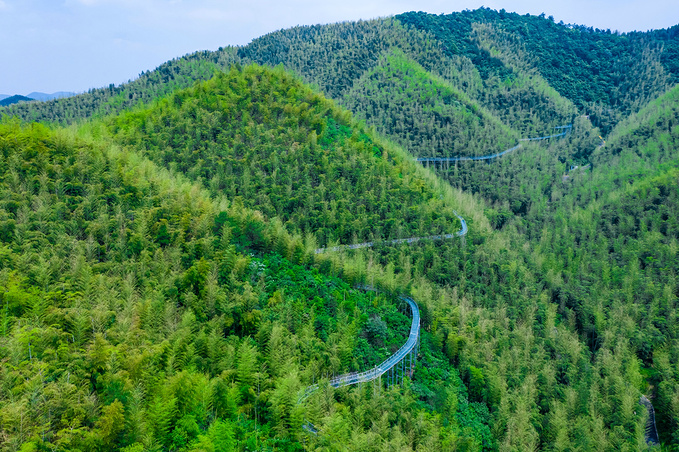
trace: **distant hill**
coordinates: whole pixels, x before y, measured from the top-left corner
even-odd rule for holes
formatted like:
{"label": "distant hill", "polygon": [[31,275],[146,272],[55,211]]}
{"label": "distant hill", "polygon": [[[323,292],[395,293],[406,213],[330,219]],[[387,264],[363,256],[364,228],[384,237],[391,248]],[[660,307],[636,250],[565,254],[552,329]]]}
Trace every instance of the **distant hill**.
{"label": "distant hill", "polygon": [[36,100],[41,101],[46,101],[68,97],[76,95],[76,93],[60,91],[50,94],[39,92],[32,92],[26,96],[15,94],[17,95],[12,95],[0,94],[0,106],[7,106],[22,102],[27,102]]}
{"label": "distant hill", "polygon": [[0,99],[0,106],[7,106],[18,103],[23,102],[29,102],[35,100],[33,99],[25,96],[19,95],[14,95],[2,99],[1,101]]}
{"label": "distant hill", "polygon": [[50,94],[39,92],[32,92],[26,96],[32,99],[42,101],[47,101],[67,97],[73,96],[77,93],[60,91]]}

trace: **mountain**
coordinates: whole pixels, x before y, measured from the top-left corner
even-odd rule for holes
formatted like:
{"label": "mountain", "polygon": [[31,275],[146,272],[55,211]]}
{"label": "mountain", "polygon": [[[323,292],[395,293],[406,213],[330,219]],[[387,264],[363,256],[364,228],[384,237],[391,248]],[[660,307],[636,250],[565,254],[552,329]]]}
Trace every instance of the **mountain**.
{"label": "mountain", "polygon": [[34,99],[27,97],[19,95],[12,95],[14,96],[9,96],[1,100],[0,101],[0,107],[5,106],[26,102],[30,102],[34,100]]}
{"label": "mountain", "polygon": [[433,75],[397,50],[383,56],[375,66],[365,73],[343,97],[343,104],[357,116],[375,125],[377,131],[384,135],[389,135],[413,154],[422,157],[478,156],[488,153],[488,142],[501,149],[510,148],[518,139],[519,135],[474,101],[442,79]]}
{"label": "mountain", "polygon": [[[557,22],[549,18],[482,9],[446,15],[406,13],[393,18],[279,30],[242,47],[195,53],[167,63],[131,82],[63,99],[3,108],[25,121],[5,119],[0,125],[0,360],[0,424],[7,449],[230,450],[279,449],[420,450],[654,450],[643,395],[652,403],[662,449],[679,446],[679,324],[677,221],[679,188],[677,27],[645,33],[620,34]],[[410,319],[399,310],[399,294],[409,294],[419,306],[421,333],[417,364],[401,385],[367,384],[334,388],[325,383],[334,375],[367,370],[403,345]],[[451,238],[405,242],[392,240],[445,235]],[[459,215],[467,221],[469,233],[458,238]],[[370,248],[332,247],[369,242]]]}
{"label": "mountain", "polygon": [[[350,118],[279,69],[273,71],[249,65],[174,94],[149,107],[93,124],[93,135],[107,136],[128,150],[139,149],[152,160],[201,182],[215,194],[223,194],[280,219],[288,229],[328,244],[405,237],[436,229],[438,224],[457,224],[452,216],[445,218],[446,203],[462,204],[462,198],[430,191],[427,172],[390,145],[382,145]],[[497,219],[506,213],[500,208],[493,218],[501,232],[493,233],[472,221],[473,232],[466,247],[447,242],[394,249],[379,247],[364,257],[387,267],[396,265],[397,280],[412,281],[411,292],[440,295],[424,295],[425,323],[431,325],[433,346],[457,364],[472,401],[488,407],[494,428],[502,430],[495,439],[500,444],[523,446],[539,441],[550,442],[562,434],[579,444],[579,429],[593,429],[600,422],[616,425],[627,422],[633,439],[643,432],[641,412],[634,409],[641,373],[637,347],[620,347],[614,342],[603,342],[592,348],[586,339],[591,331],[571,300],[575,276],[570,276],[569,284],[559,283],[555,273],[567,277],[566,267],[552,265],[536,266],[535,262],[552,263],[570,255],[557,247],[556,237],[550,242],[558,252],[544,247],[538,255],[526,247],[526,237],[517,232],[522,220]],[[521,403],[533,403],[550,416],[562,415],[573,420],[595,398],[603,410],[567,427],[557,423],[548,425],[540,436],[532,424],[510,421],[526,414]],[[530,317],[532,343],[521,342],[527,333],[517,325],[478,338],[469,319],[460,320],[450,306],[451,301],[461,309],[474,309],[477,321],[503,329],[495,314],[499,308],[510,322],[520,322],[526,312],[541,312]],[[555,380],[535,393],[527,394],[523,381],[538,381],[553,373]],[[562,394],[572,391],[585,392],[591,396],[566,410]],[[508,345],[496,349],[491,360],[480,352],[500,337]],[[528,222],[546,221],[537,208],[519,212]],[[603,446],[632,439],[613,432],[598,443]],[[576,129],[572,137],[553,146],[566,148],[585,139]],[[579,323],[557,326],[555,320],[572,314]],[[622,381],[614,390],[602,375],[614,375]],[[612,367],[609,354],[632,368]],[[627,408],[613,417],[618,400],[624,400]],[[421,189],[404,197],[403,184]],[[525,201],[532,204],[540,195],[528,192]],[[578,300],[586,293],[576,285]],[[537,370],[518,369],[519,362]],[[540,149],[536,146],[525,151],[526,156]],[[552,175],[562,184],[561,171]],[[512,403],[513,409],[502,409],[503,403]],[[399,221],[395,223],[391,213],[399,213]],[[440,223],[431,216],[440,211]],[[549,304],[552,297],[564,304]],[[452,292],[443,288],[449,285],[456,287]],[[592,353],[596,364],[588,365]],[[379,216],[373,208],[382,205]],[[398,223],[401,232],[390,227]],[[362,180],[350,178],[360,173]],[[373,179],[374,169],[381,175]]]}
{"label": "mountain", "polygon": [[66,97],[74,96],[76,93],[66,92],[57,92],[52,94],[48,94],[37,92],[32,92],[26,96],[18,95],[0,95],[0,107],[2,107],[20,103],[21,102],[29,102],[34,100],[43,101],[58,99]]}
{"label": "mountain", "polygon": [[39,92],[32,92],[26,96],[33,99],[41,101],[47,101],[66,97],[70,97],[75,95],[75,93],[69,92],[65,92],[59,91],[61,92],[57,92],[50,94]]}
{"label": "mountain", "polygon": [[[315,243],[287,233],[281,224],[243,206],[250,196],[230,200],[204,187],[197,172],[187,172],[197,183],[154,164],[129,147],[124,149],[103,137],[93,142],[89,134],[102,130],[51,130],[41,125],[0,124],[2,159],[0,165],[0,285],[3,299],[0,385],[9,390],[0,396],[5,446],[39,447],[51,445],[64,449],[187,448],[217,447],[221,450],[235,450],[251,444],[302,449],[306,443],[321,448],[330,438],[339,437],[356,451],[366,444],[401,444],[408,435],[437,449],[446,444],[491,445],[487,409],[470,403],[460,376],[439,348],[423,342],[421,356],[437,374],[426,375],[407,392],[362,390],[373,400],[368,414],[359,399],[327,407],[316,397],[308,410],[295,402],[306,386],[338,372],[359,371],[378,363],[399,347],[410,319],[399,312],[392,296],[355,290],[336,273],[365,283],[367,279],[354,271],[364,266],[314,254]],[[230,109],[233,114],[242,114],[241,133],[252,125],[267,137],[286,130],[266,127],[265,112],[288,123],[295,118],[301,127],[320,118],[306,113],[309,105],[346,123],[319,136],[320,161],[335,153],[338,160],[356,159],[371,150],[340,111],[288,74],[248,66],[174,95],[169,103],[113,119],[110,127],[122,128],[131,121],[152,133],[150,119],[169,119],[167,107],[179,115],[208,115],[204,108],[221,102],[227,116],[229,99],[239,105],[255,102],[251,110]],[[379,440],[372,425],[341,414],[349,411],[369,419],[401,405],[400,427],[381,426]],[[424,183],[402,169],[403,180],[412,182],[413,195],[426,202]],[[302,428],[304,419],[311,420],[327,437],[309,438]],[[373,272],[371,283],[388,285],[395,282]],[[418,394],[430,394],[430,403],[417,407]],[[445,394],[449,401],[445,410],[434,401]],[[278,89],[287,96],[285,105],[277,105]],[[387,178],[389,164],[377,168]],[[348,148],[344,157],[334,143]],[[32,410],[16,411],[32,402]],[[428,433],[441,430],[440,438]]]}
{"label": "mountain", "polygon": [[460,228],[452,209],[427,182],[422,170],[403,153],[392,150],[352,120],[349,112],[340,109],[282,70],[273,71],[254,66],[247,66],[239,70],[235,68],[187,90],[179,91],[146,109],[123,114],[105,122],[117,143],[144,152],[151,160],[202,181],[215,193],[225,194],[251,208],[257,208],[268,217],[279,217],[289,229],[301,234],[314,234],[322,246],[446,233]]}
{"label": "mountain", "polygon": [[644,33],[636,32],[624,34],[582,26],[555,23],[553,19],[542,16],[521,15],[481,8],[477,10],[438,16],[424,13],[407,13],[396,16],[401,22],[432,34],[441,42],[449,55],[465,55],[478,67],[483,77],[512,77],[507,69],[509,60],[524,67],[528,71],[541,76],[553,89],[579,107],[581,111],[590,114],[596,125],[607,133],[620,118],[636,110],[679,81],[679,71],[671,57],[679,46],[679,27]]}
{"label": "mountain", "polygon": [[560,191],[561,201],[550,206],[548,212],[534,216],[533,227],[526,230],[532,243],[538,244],[542,273],[560,276],[550,282],[564,310],[570,312],[582,333],[582,340],[594,356],[602,356],[601,349],[614,342],[639,358],[630,365],[639,367],[639,386],[653,392],[660,439],[666,444],[676,444],[679,417],[672,401],[679,395],[679,385],[675,377],[673,360],[677,355],[677,289],[675,276],[679,270],[679,256],[676,245],[679,234],[675,218],[679,205],[676,195],[679,191],[679,155],[676,144],[679,137],[677,99],[679,87],[675,87],[635,114],[625,119],[611,134],[611,138],[592,153],[592,168],[572,170]]}

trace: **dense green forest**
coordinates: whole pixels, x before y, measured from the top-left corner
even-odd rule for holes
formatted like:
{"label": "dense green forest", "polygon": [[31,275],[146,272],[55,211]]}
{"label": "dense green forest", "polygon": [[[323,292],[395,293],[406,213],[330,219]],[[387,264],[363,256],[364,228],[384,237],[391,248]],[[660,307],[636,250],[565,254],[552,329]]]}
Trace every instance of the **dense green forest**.
{"label": "dense green forest", "polygon": [[[99,89],[71,98],[2,108],[0,141],[0,450],[216,450],[580,450],[679,450],[679,243],[679,107],[679,28],[625,34],[560,23],[551,18],[482,9],[446,15],[407,13],[391,18],[280,30],[246,45],[192,54],[169,62],[127,84]],[[420,307],[423,333],[416,371],[399,386],[366,385],[333,389],[326,384],[333,375],[369,369],[396,351],[407,338],[410,320],[398,294],[409,293]],[[454,233],[461,227],[455,211],[465,218],[470,228],[466,238],[392,245],[390,239]],[[481,156],[522,145],[501,158],[420,165],[415,157]],[[646,444],[643,394],[653,402],[661,445]],[[316,247],[374,241],[373,248],[314,254]],[[571,123],[568,134],[540,142],[518,140],[552,134]],[[306,387],[317,382],[322,388],[300,403]],[[357,290],[365,284],[379,288],[377,293]]]}
{"label": "dense green forest", "polygon": [[[432,75],[415,62],[398,53],[384,56],[376,66],[365,73],[344,98],[343,104],[357,116],[375,125],[377,131],[394,139],[400,144],[408,147],[412,154],[422,157],[476,156],[489,153],[489,144],[494,149],[505,149],[513,146],[519,135],[443,80]],[[418,120],[425,117],[430,119],[425,122]]]}
{"label": "dense green forest", "polygon": [[104,122],[116,141],[144,153],[152,160],[205,183],[213,193],[221,193],[250,207],[255,207],[268,217],[279,217],[293,232],[316,235],[319,245],[399,238],[446,232],[459,229],[451,207],[444,202],[403,153],[392,153],[351,120],[351,113],[338,108],[281,69],[272,71],[250,66],[240,70],[235,68],[193,88],[175,93],[147,109],[125,114]]}
{"label": "dense green forest", "polygon": [[[405,391],[366,392],[371,406],[364,405],[359,394],[345,393],[335,402],[330,394],[315,399],[305,414],[295,402],[303,386],[335,374],[374,365],[400,346],[409,324],[391,297],[362,293],[329,271],[333,263],[317,259],[300,238],[289,235],[279,224],[222,197],[211,198],[203,189],[153,165],[136,154],[41,127],[6,123],[0,126],[2,148],[2,237],[0,283],[2,290],[1,414],[2,450],[193,450],[302,449],[304,441],[321,447],[341,441],[355,449],[417,446],[438,449],[443,444],[491,445],[487,409],[468,403],[466,389],[440,350],[423,340],[421,377]],[[304,417],[312,419],[325,435],[307,439],[301,430]],[[403,414],[383,418],[387,406],[404,406]],[[437,416],[431,410],[442,406],[449,407]]]}
{"label": "dense green forest", "polygon": [[674,58],[679,41],[679,28],[645,33],[636,32],[625,34],[554,22],[552,17],[521,15],[481,8],[477,10],[438,16],[424,13],[406,13],[395,17],[401,22],[431,33],[444,44],[446,53],[450,55],[464,55],[472,61],[484,78],[512,79],[514,75],[510,65],[504,64],[508,59],[523,63],[542,77],[561,95],[592,115],[596,125],[606,132],[620,119],[659,95],[668,87],[679,82],[679,69]]}

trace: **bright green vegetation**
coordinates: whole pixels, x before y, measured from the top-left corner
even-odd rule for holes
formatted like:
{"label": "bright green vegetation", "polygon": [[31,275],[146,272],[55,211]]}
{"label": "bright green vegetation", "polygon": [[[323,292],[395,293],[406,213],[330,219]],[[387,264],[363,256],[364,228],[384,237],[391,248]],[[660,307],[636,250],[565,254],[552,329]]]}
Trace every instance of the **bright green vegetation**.
{"label": "bright green vegetation", "polygon": [[679,137],[679,112],[676,101],[678,90],[674,88],[617,128],[611,140],[592,155],[594,169],[591,174],[574,172],[572,180],[564,184],[564,198],[550,215],[541,214],[542,224],[527,231],[532,242],[538,244],[542,272],[554,276],[552,288],[563,311],[571,317],[581,332],[583,342],[593,353],[600,354],[599,348],[607,342],[624,343],[636,356],[645,381],[641,389],[651,384],[661,440],[677,445],[679,420],[676,402],[679,392],[677,368],[678,347],[677,300],[679,293],[677,278],[679,270],[678,247],[679,231],[677,223],[679,183],[677,144]]}
{"label": "bright green vegetation", "polygon": [[[484,10],[437,16],[409,12],[396,18],[282,30],[257,39],[247,46],[193,54],[166,64],[131,83],[49,103],[22,105],[2,110],[29,119],[72,125],[62,130],[4,120],[0,134],[0,450],[239,450],[645,450],[645,410],[637,403],[643,393],[654,403],[663,451],[679,448],[679,282],[679,172],[679,120],[676,55],[677,29],[623,35],[554,23],[551,19]],[[423,335],[417,371],[402,386],[377,392],[371,385],[319,390],[300,405],[296,401],[306,386],[342,372],[365,370],[398,349],[410,325],[395,294],[409,292],[421,307]],[[554,126],[573,123],[568,137],[529,143],[497,160],[422,168],[415,156],[478,155],[506,150],[520,138],[554,133]],[[458,231],[454,208],[470,222],[467,239],[387,246],[379,240]],[[314,255],[314,247],[369,241],[379,242],[371,249]],[[352,289],[359,282],[378,286],[379,296]],[[301,429],[305,420],[314,423],[318,436]]]}
{"label": "bright green vegetation", "polygon": [[[592,117],[593,123],[607,134],[617,122],[645,105],[679,80],[679,43],[677,27],[643,33],[618,34],[577,25],[570,26],[542,17],[480,9],[445,15],[433,15],[422,13],[403,13],[394,18],[318,26],[297,27],[268,34],[243,47],[225,47],[213,52],[199,52],[171,61],[127,84],[94,90],[82,95],[40,104],[15,106],[7,110],[28,120],[66,122],[117,112],[142,102],[149,102],[176,89],[190,86],[194,81],[208,79],[217,71],[226,69],[235,62],[275,66],[281,64],[318,87],[325,94],[343,104],[349,92],[360,87],[360,80],[380,62],[384,54],[397,50],[432,74],[439,76],[491,112],[508,125],[524,134],[544,129],[543,125],[554,126],[573,113],[572,105]],[[348,96],[346,105],[362,101]],[[417,120],[426,123],[426,116]],[[572,106],[563,104],[565,98]]]}
{"label": "bright green vegetation", "polygon": [[679,146],[679,87],[675,87],[664,95],[655,100],[637,114],[630,117],[615,130],[606,146],[600,148],[590,157],[593,164],[601,168],[596,180],[601,189],[619,188],[643,177],[655,175],[666,169],[677,167],[678,161],[677,150]]}
{"label": "bright green vegetation", "polygon": [[282,70],[266,70],[260,67],[249,66],[241,71],[233,69],[193,88],[176,93],[147,109],[121,115],[106,122],[116,141],[140,151],[156,162],[204,183],[214,193],[222,193],[264,213],[268,217],[279,217],[290,230],[304,234],[314,234],[322,247],[330,243],[350,243],[455,232],[459,224],[451,209],[427,183],[414,164],[406,160],[402,154],[392,153],[353,121],[348,111],[339,109]]}
{"label": "bright green vegetation", "polygon": [[[314,399],[311,412],[296,403],[300,390],[312,382],[334,374],[371,367],[399,348],[408,332],[409,322],[391,298],[358,292],[340,278],[318,272],[300,240],[239,205],[211,199],[201,188],[176,178],[133,153],[36,126],[20,127],[12,123],[0,125],[0,193],[0,279],[2,310],[0,321],[0,424],[3,450],[117,450],[242,450],[255,448],[301,450],[302,444],[333,445],[338,440],[354,449],[400,447],[491,444],[487,408],[467,402],[466,389],[441,352],[424,340],[422,359],[431,370],[418,369],[417,383],[402,391],[341,392],[337,401],[327,395]],[[307,438],[301,427],[305,415],[324,433],[320,438]]]}
{"label": "bright green vegetation", "polygon": [[506,149],[515,145],[518,135],[474,102],[441,79],[436,77],[402,54],[390,54],[381,59],[380,63],[365,74],[344,97],[343,104],[356,115],[375,125],[378,132],[390,136],[416,156],[425,157],[444,157],[484,155],[490,153],[488,145],[495,149]]}

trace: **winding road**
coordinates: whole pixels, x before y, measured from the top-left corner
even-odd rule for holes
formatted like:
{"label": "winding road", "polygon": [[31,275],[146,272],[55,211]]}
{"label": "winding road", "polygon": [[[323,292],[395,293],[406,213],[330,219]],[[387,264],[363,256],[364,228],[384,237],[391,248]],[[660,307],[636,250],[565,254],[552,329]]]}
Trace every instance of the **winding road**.
{"label": "winding road", "polygon": [[[378,365],[367,371],[348,373],[335,377],[329,381],[329,385],[335,388],[373,381],[389,373],[390,382],[398,382],[398,366],[401,365],[401,379],[407,371],[412,373],[416,359],[416,350],[419,343],[420,327],[420,313],[417,304],[408,295],[400,298],[409,305],[412,315],[412,321],[409,336],[403,346],[395,353]],[[373,247],[378,243],[389,244],[413,243],[424,241],[451,239],[455,237],[464,237],[468,232],[467,222],[456,211],[452,211],[461,222],[461,229],[457,232],[452,234],[436,235],[389,240],[382,242],[368,242],[315,249],[316,254]],[[495,158],[520,148],[521,143],[514,147],[499,153],[476,157],[437,158],[419,158],[415,160],[422,162],[437,162],[471,160],[487,160]],[[547,136],[521,139],[520,141],[537,141],[564,136],[572,130],[572,124],[555,127],[557,129],[566,129],[561,133]],[[298,403],[302,402],[320,387],[317,383],[306,388],[299,398]],[[315,428],[308,422],[304,427],[315,434]],[[364,287],[368,290],[375,290],[370,287]]]}
{"label": "winding road", "polygon": [[372,247],[379,243],[388,244],[397,244],[406,243],[410,244],[422,241],[428,241],[450,239],[456,237],[461,237],[467,235],[468,228],[465,220],[456,211],[452,211],[461,222],[461,230],[453,234],[437,235],[388,240],[383,242],[367,242],[349,245],[343,245],[327,248],[320,248],[315,250],[315,254],[320,254],[326,252],[334,252],[349,249],[356,249]]}
{"label": "winding road", "polygon": [[648,398],[644,395],[640,396],[639,404],[642,405],[647,411],[648,415],[646,420],[645,431],[645,440],[648,445],[656,445],[660,444],[660,442],[655,419],[655,413],[654,408],[652,404]]}
{"label": "winding road", "polygon": [[[398,383],[400,370],[400,380],[407,374],[412,375],[417,358],[420,335],[420,311],[414,300],[406,295],[400,297],[411,308],[412,318],[410,332],[407,340],[399,350],[377,366],[363,372],[352,372],[335,377],[328,382],[331,387],[336,388],[373,381],[387,374],[387,384]],[[327,248],[320,248],[315,250],[316,254],[339,251],[347,249],[356,249],[372,247],[377,243],[389,244],[414,243],[427,240],[440,240],[466,236],[468,229],[466,222],[458,213],[453,211],[461,223],[461,230],[453,234],[437,235],[390,240],[382,242],[366,242],[357,244],[336,246]],[[649,412],[645,428],[645,439],[647,444],[652,445],[659,444],[658,432],[655,423],[655,414],[652,404],[645,396],[641,396],[639,403]],[[483,156],[473,157],[431,158],[416,158],[417,162],[446,162],[493,159],[521,148],[521,143],[502,152]],[[572,129],[572,124],[555,127],[557,129],[566,129],[561,133],[547,136],[521,139],[518,141],[537,141],[566,136]],[[318,383],[307,387],[296,403],[300,404],[319,388]],[[318,431],[311,422],[305,421],[303,428],[313,435],[317,435]],[[371,287],[361,287],[366,290],[376,290]],[[606,142],[601,138],[603,146]]]}
{"label": "winding road", "polygon": [[[329,385],[335,388],[373,381],[387,374],[388,384],[396,383],[407,374],[412,375],[417,358],[417,349],[419,344],[420,330],[420,314],[418,306],[410,296],[401,296],[402,300],[406,302],[410,308],[412,315],[410,333],[404,345],[395,353],[378,365],[364,372],[352,372],[335,377],[329,381]],[[461,223],[461,229],[454,234],[436,235],[398,239],[378,243],[398,244],[403,243],[413,243],[428,240],[442,240],[457,237],[464,237],[468,232],[467,222],[457,212],[453,211]],[[329,251],[338,251],[346,249],[360,249],[374,246],[376,242],[364,242],[364,243],[316,249],[314,253],[319,254]],[[300,404],[319,388],[318,383],[307,387],[296,403]],[[303,426],[308,431],[315,434],[317,430],[308,422]],[[376,290],[371,287],[361,287],[366,290]]]}
{"label": "winding road", "polygon": [[[400,298],[407,303],[411,309],[412,317],[410,332],[408,338],[403,346],[395,353],[378,365],[367,371],[348,373],[335,377],[329,381],[329,385],[335,388],[368,382],[378,379],[387,372],[392,372],[398,364],[402,364],[402,370],[401,379],[404,373],[412,374],[416,360],[416,351],[419,343],[420,325],[420,313],[417,305],[411,297],[403,296]],[[298,400],[299,404],[319,388],[317,383],[306,388],[304,392]],[[398,375],[389,375],[392,381],[398,380]]]}
{"label": "winding road", "polygon": [[[494,159],[516,150],[522,147],[521,143],[511,148],[501,152],[482,156],[471,156],[473,157],[463,156],[442,158],[431,157],[433,158],[416,158],[415,160],[419,162],[430,163],[448,162],[467,161],[478,161]],[[539,137],[525,138],[520,139],[519,142],[528,141],[538,141],[560,137],[567,135],[572,129],[572,124],[558,126],[554,129],[564,129],[564,132],[552,135]]]}

